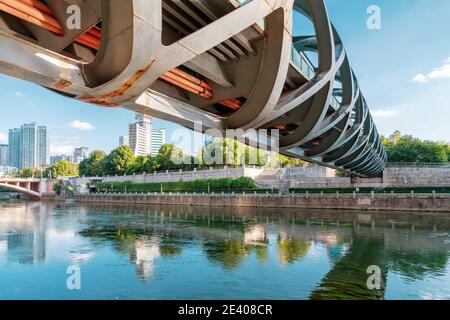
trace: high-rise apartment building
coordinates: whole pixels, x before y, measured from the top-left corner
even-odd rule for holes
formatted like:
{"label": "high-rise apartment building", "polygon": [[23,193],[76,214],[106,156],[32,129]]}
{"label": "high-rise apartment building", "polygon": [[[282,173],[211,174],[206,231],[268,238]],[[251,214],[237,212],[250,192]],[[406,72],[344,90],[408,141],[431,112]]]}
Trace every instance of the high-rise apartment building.
{"label": "high-rise apartment building", "polygon": [[21,145],[20,164],[19,168],[33,167],[40,168],[48,164],[48,143],[47,126],[37,126],[36,123],[31,123],[29,124],[25,124],[21,126]]}
{"label": "high-rise apartment building", "polygon": [[137,122],[129,124],[129,145],[135,156],[147,156],[150,152],[150,147],[151,125],[151,117],[143,114],[137,113],[136,118]]}
{"label": "high-rise apartment building", "polygon": [[5,144],[0,144],[0,166],[9,166],[9,146]]}
{"label": "high-rise apartment building", "polygon": [[19,128],[9,129],[9,166],[18,168],[33,167],[40,168],[48,164],[49,160],[48,135],[46,126],[37,126],[35,122],[28,124],[24,124]]}
{"label": "high-rise apartment building", "polygon": [[36,151],[37,163],[37,167],[41,167],[46,165],[49,164],[49,145],[47,127],[45,126],[38,126],[37,129],[37,142],[36,140],[37,147]]}
{"label": "high-rise apartment building", "polygon": [[12,167],[19,168],[21,164],[21,154],[22,134],[22,130],[19,128],[9,129],[9,156],[8,154],[9,162],[9,166]]}
{"label": "high-rise apartment building", "polygon": [[151,129],[150,154],[153,156],[157,156],[162,145],[166,143],[166,129],[162,128],[163,129]]}
{"label": "high-rise apartment building", "polygon": [[80,163],[89,156],[88,151],[89,149],[85,147],[79,147],[81,148],[76,148],[74,149],[73,158],[74,163]]}

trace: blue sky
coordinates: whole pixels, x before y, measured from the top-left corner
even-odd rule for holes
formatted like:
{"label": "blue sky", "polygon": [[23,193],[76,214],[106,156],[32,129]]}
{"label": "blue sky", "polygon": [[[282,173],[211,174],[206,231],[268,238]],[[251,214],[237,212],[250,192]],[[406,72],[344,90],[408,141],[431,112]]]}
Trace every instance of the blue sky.
{"label": "blue sky", "polygon": [[[383,134],[389,134],[396,130],[424,139],[440,140],[450,142],[450,40],[450,0],[326,0],[332,20],[343,40],[352,66],[359,80],[360,85],[373,113],[379,131]],[[48,125],[49,129],[52,154],[71,153],[72,147],[81,146],[108,151],[117,146],[119,136],[127,134],[127,124],[133,120],[134,114],[126,110],[97,107],[65,98],[35,85],[4,76],[0,76],[2,118],[0,118],[0,143],[5,143],[8,129],[32,121]],[[366,10],[371,5],[378,5],[381,10],[381,30],[368,30],[366,23],[368,16]],[[154,123],[155,127],[165,127],[168,131],[168,138],[179,126],[156,119]],[[294,30],[298,35],[303,30]]]}

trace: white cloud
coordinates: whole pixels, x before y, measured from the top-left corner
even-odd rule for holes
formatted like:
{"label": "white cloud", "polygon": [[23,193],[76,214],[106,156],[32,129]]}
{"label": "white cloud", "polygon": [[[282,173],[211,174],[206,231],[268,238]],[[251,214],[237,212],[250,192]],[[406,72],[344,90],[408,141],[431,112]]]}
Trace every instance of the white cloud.
{"label": "white cloud", "polygon": [[394,117],[399,113],[395,110],[389,109],[386,109],[382,110],[372,110],[371,113],[374,118],[379,119],[385,119]]}
{"label": "white cloud", "polygon": [[0,143],[6,143],[8,141],[8,137],[6,133],[0,133]]}
{"label": "white cloud", "polygon": [[418,74],[411,80],[417,82],[423,82],[421,83],[428,82],[428,80],[427,76],[426,76],[422,74]]}
{"label": "white cloud", "polygon": [[436,68],[432,71],[426,75],[422,74],[421,73],[416,75],[412,80],[412,81],[424,83],[433,80],[443,79],[450,78],[450,56],[445,62],[443,66]]}
{"label": "white cloud", "polygon": [[14,93],[14,95],[20,97],[24,97],[24,94],[21,92],[18,91]]}
{"label": "white cloud", "polygon": [[75,147],[76,146],[66,145],[51,145],[50,148],[50,153],[53,155],[63,155],[61,154],[69,155],[73,154]]}
{"label": "white cloud", "polygon": [[91,131],[96,129],[97,128],[93,125],[87,122],[82,122],[78,120],[72,121],[69,125],[70,128],[80,130],[87,131]]}

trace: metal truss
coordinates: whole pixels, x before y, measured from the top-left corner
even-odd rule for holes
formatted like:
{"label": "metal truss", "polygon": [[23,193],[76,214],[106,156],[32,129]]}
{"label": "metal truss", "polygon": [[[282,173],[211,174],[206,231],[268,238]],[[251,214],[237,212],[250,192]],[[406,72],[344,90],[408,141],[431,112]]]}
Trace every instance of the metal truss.
{"label": "metal truss", "polygon": [[[330,20],[323,0],[151,0],[0,0],[0,72],[32,82],[72,98],[106,107],[120,107],[177,123],[192,129],[200,121],[204,129],[278,129],[280,133],[279,147],[281,153],[364,177],[378,175],[385,169],[387,157],[366,101],[361,92],[340,38]],[[313,25],[313,34],[293,35],[293,21],[301,16]],[[80,9],[81,29],[70,29],[68,22],[73,4]]]}

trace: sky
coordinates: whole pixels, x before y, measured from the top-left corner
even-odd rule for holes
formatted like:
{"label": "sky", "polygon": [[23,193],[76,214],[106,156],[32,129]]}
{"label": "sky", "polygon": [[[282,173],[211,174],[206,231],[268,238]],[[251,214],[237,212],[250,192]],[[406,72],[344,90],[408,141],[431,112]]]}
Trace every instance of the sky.
{"label": "sky", "polygon": [[[381,134],[388,135],[397,130],[419,138],[450,142],[450,0],[326,0],[331,19],[342,39],[352,66]],[[104,108],[69,99],[30,83],[0,75],[0,106],[2,110],[0,120],[0,143],[7,143],[8,129],[19,126],[24,123],[35,122],[48,126],[51,154],[71,154],[75,146],[85,146],[93,150],[98,149],[109,151],[118,146],[118,137],[127,134],[128,124],[135,118],[132,112],[118,108]],[[381,30],[370,30],[367,26],[368,15],[367,8],[373,4],[380,8]],[[169,143],[173,132],[181,127],[155,118],[154,128],[166,128]],[[293,34],[302,34],[302,28],[296,24]]]}

